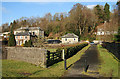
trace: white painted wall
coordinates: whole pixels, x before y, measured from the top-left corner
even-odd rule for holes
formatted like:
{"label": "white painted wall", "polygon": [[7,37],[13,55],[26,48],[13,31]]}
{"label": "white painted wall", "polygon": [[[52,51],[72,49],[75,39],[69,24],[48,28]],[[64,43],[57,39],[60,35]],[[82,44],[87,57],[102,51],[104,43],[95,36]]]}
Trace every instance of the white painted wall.
{"label": "white painted wall", "polygon": [[62,38],[62,43],[77,43],[78,42],[78,38]]}

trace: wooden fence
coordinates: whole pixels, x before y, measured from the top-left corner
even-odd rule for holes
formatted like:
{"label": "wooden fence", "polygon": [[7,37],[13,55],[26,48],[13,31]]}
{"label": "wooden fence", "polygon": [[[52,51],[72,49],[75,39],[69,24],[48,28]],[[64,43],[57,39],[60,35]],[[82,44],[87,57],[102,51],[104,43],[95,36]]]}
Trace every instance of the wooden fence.
{"label": "wooden fence", "polygon": [[53,64],[58,62],[62,60],[62,51],[58,52],[53,52],[47,51],[47,67],[53,65]]}
{"label": "wooden fence", "polygon": [[[47,62],[46,65],[47,63],[47,67],[52,65],[60,61],[62,61],[62,48],[60,48],[55,51],[57,52],[53,52],[47,51],[47,55],[46,57],[47,59],[46,58]],[[73,47],[64,48],[65,50],[65,58],[67,59],[73,56],[74,55],[83,48],[88,45],[88,43],[84,43]]]}

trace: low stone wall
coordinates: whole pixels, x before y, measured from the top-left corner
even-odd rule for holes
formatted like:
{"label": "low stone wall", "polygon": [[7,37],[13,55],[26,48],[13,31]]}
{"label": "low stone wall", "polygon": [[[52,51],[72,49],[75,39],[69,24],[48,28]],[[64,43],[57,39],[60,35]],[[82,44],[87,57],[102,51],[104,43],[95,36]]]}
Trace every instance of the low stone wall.
{"label": "low stone wall", "polygon": [[6,54],[6,59],[15,60],[19,60],[31,63],[36,65],[40,65],[42,67],[46,67],[46,57],[47,51],[48,50],[39,48],[31,47],[5,47],[4,53],[2,54]]}

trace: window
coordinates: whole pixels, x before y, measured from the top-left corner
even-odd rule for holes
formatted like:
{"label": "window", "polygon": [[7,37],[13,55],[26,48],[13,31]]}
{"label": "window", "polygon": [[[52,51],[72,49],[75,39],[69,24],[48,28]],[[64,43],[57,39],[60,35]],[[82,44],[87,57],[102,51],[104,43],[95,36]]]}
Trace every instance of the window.
{"label": "window", "polygon": [[18,45],[19,45],[17,40],[16,43]]}
{"label": "window", "polygon": [[25,36],[25,39],[27,39],[27,36]]}
{"label": "window", "polygon": [[17,35],[16,38],[17,39],[18,39]]}
{"label": "window", "polygon": [[65,41],[67,41],[67,38],[65,38]]}
{"label": "window", "polygon": [[20,39],[23,39],[23,36],[20,36]]}

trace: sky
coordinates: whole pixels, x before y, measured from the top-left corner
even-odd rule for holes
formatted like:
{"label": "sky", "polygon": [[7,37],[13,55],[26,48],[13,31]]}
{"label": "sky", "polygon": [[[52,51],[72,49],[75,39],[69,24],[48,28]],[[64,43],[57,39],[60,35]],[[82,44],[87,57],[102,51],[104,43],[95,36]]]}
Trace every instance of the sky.
{"label": "sky", "polygon": [[[34,3],[33,1],[32,3],[33,0],[24,0],[24,3],[22,0],[18,0],[18,2],[13,0],[11,0],[11,2],[7,0],[4,0],[4,2],[1,2],[0,5],[1,6],[0,9],[1,13],[0,14],[2,14],[0,18],[0,27],[1,25],[1,24],[13,22],[11,21],[18,19],[22,17],[28,17],[28,18],[33,16],[36,17],[43,17],[45,14],[50,12],[53,16],[55,13],[66,12],[68,13],[76,3],[79,3],[88,7],[88,8],[92,8],[96,5],[98,4],[101,5],[105,5],[106,2],[98,2],[96,2],[100,0],[98,0],[95,2],[94,2],[95,0],[92,2],[85,2],[87,1],[81,2],[66,2],[68,1],[64,2],[49,2],[48,0],[48,2],[45,0],[43,0],[47,2],[38,2],[38,0],[34,0]],[[116,0],[112,0],[112,1],[107,2],[110,6],[110,10],[112,11],[112,6],[117,4],[115,3],[117,2]]]}

